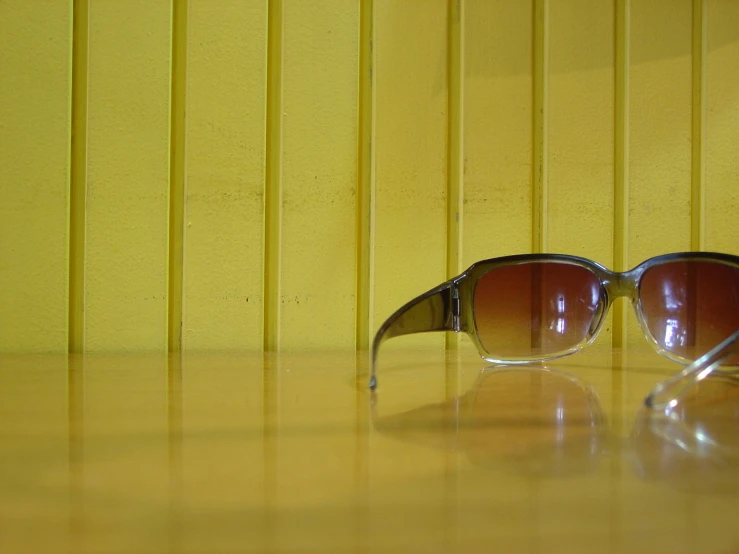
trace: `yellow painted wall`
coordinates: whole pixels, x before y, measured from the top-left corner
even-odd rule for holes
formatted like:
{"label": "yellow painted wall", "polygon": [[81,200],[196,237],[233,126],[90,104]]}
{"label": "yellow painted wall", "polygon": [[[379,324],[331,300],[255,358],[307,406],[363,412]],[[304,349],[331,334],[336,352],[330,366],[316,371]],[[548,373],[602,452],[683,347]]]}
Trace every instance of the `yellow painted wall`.
{"label": "yellow painted wall", "polygon": [[0,350],[63,350],[67,348],[68,296],[68,215],[70,158],[70,100],[71,8],[66,2],[51,2],[44,6],[23,0],[0,2]]}
{"label": "yellow painted wall", "polygon": [[[537,250],[578,253],[620,270],[658,253],[694,248],[739,253],[739,156],[739,0],[320,0],[3,0],[0,4],[0,351],[270,349],[363,348],[382,320],[406,300],[481,258]],[[403,344],[443,348],[442,336],[409,337]],[[633,318],[616,314],[615,325],[633,333]]]}

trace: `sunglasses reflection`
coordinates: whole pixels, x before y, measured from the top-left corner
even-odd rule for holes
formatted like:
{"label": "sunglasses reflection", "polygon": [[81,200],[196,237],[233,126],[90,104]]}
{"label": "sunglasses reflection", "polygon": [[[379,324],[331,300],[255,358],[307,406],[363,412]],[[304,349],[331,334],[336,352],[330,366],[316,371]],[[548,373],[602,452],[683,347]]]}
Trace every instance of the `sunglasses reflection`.
{"label": "sunglasses reflection", "polygon": [[568,477],[593,473],[608,456],[624,456],[638,478],[649,481],[659,481],[694,492],[739,492],[739,435],[736,430],[739,419],[739,377],[719,373],[698,383],[669,414],[641,407],[627,438],[615,437],[595,389],[573,375],[555,368],[535,366],[494,366],[483,369],[467,391],[446,401],[423,406],[392,415],[380,415],[379,400],[373,407],[373,426],[378,433],[389,438],[437,449],[453,450],[474,466],[494,468],[518,475],[543,479]]}
{"label": "sunglasses reflection", "polygon": [[573,376],[557,370],[540,366],[495,366],[483,370],[467,392],[446,402],[428,405],[395,415],[379,416],[376,409],[372,420],[377,431],[391,437],[429,446],[450,448],[462,454],[474,465],[503,467],[511,471],[532,476],[553,477],[593,471],[599,463],[607,438],[607,424],[597,393]]}
{"label": "sunglasses reflection", "polygon": [[634,470],[641,478],[651,481],[665,481],[686,492],[710,494],[739,494],[739,436],[736,431],[739,423],[739,379],[735,374],[717,373],[691,386],[675,407],[665,413],[643,410],[638,415],[631,438]]}

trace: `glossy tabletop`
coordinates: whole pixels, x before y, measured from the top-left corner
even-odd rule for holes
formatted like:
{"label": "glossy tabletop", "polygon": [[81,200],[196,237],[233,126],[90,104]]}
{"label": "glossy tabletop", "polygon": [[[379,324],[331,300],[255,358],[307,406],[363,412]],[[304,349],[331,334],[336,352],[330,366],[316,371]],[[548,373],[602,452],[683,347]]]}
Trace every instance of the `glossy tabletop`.
{"label": "glossy tabletop", "polygon": [[472,354],[389,350],[381,359],[379,388],[373,399],[366,387],[366,359],[351,352],[267,355],[214,353],[176,357],[145,355],[67,357],[9,356],[0,357],[0,552],[505,552],[663,552],[720,553],[739,552],[739,386],[729,379],[707,379],[671,418],[645,410],[642,399],[656,383],[680,368],[650,352],[620,352],[594,348],[548,367],[488,367]]}

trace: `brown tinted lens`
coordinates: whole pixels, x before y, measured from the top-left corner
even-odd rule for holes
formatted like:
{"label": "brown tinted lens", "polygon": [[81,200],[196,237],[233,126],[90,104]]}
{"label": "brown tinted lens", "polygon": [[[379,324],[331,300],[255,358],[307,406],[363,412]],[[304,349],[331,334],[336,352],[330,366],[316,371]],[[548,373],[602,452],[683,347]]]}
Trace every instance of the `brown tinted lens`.
{"label": "brown tinted lens", "polygon": [[739,268],[712,261],[676,261],[662,264],[648,269],[642,276],[639,295],[642,313],[646,326],[656,342],[664,349],[677,355],[692,360],[696,359],[725,339],[739,328]]}
{"label": "brown tinted lens", "polygon": [[585,268],[567,263],[549,262],[533,262],[496,268],[483,275],[477,283],[474,294],[475,321],[479,338],[485,350],[493,357],[500,359],[527,358],[534,359],[567,351],[578,345],[587,337],[597,311],[600,295],[600,281],[593,272]]}

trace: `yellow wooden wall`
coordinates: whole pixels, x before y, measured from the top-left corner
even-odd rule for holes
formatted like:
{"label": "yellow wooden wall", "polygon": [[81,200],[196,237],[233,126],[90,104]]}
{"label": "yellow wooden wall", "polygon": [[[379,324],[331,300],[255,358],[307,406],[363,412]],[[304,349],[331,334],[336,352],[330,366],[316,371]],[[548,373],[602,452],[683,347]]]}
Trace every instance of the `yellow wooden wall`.
{"label": "yellow wooden wall", "polygon": [[[0,5],[0,351],[66,351],[365,348],[374,329],[400,304],[481,258],[538,250],[585,255],[619,270],[662,252],[693,249],[739,252],[739,0],[1,0]],[[405,338],[404,345],[444,345],[440,335]],[[616,313],[615,341],[634,323]]]}

